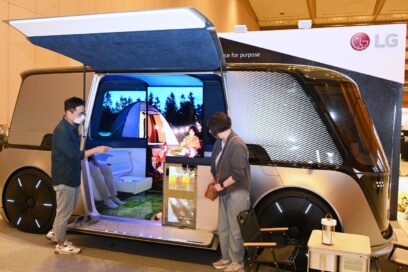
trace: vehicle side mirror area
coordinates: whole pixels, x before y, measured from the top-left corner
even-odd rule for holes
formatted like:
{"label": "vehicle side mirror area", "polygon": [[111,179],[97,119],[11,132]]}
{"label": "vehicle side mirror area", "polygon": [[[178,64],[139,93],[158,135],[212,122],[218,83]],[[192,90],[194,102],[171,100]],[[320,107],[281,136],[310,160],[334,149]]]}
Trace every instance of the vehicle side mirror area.
{"label": "vehicle side mirror area", "polygon": [[8,129],[4,126],[0,125],[0,151],[2,150],[7,141]]}
{"label": "vehicle side mirror area", "polygon": [[260,145],[254,144],[247,144],[247,146],[249,153],[249,159],[250,163],[260,163],[271,162],[271,160],[268,154],[264,148]]}
{"label": "vehicle side mirror area", "polygon": [[50,134],[45,134],[43,137],[41,144],[41,148],[48,149],[46,150],[51,150],[52,146],[52,136],[54,135]]}

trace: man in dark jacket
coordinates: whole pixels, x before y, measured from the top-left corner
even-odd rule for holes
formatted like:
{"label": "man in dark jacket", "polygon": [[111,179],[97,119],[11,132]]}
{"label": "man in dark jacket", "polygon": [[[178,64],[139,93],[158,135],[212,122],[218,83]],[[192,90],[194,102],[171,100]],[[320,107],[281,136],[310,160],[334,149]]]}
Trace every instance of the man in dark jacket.
{"label": "man in dark jacket", "polygon": [[56,216],[54,221],[53,228],[46,236],[51,240],[57,242],[54,252],[58,254],[77,254],[82,250],[66,240],[66,230],[69,219],[75,207],[79,193],[81,170],[81,161],[84,157],[88,157],[96,153],[106,153],[111,147],[103,146],[99,146],[85,151],[80,149],[80,139],[78,127],[85,119],[84,107],[85,105],[83,100],[77,97],[73,97],[66,100],[64,104],[65,115],[54,130],[52,142],[52,162],[51,171],[53,186],[56,193],[57,207]]}

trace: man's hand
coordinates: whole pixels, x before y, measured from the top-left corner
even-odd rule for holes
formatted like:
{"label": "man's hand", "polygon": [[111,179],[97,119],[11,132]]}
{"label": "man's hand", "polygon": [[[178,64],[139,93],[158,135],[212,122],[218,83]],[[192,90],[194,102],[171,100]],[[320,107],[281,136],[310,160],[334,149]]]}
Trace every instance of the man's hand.
{"label": "man's hand", "polygon": [[107,146],[100,146],[96,147],[96,153],[106,153],[107,151],[111,149],[111,147]]}
{"label": "man's hand", "polygon": [[85,157],[87,158],[95,154],[96,153],[105,153],[112,148],[108,146],[98,146],[91,149],[87,150],[85,150]]}

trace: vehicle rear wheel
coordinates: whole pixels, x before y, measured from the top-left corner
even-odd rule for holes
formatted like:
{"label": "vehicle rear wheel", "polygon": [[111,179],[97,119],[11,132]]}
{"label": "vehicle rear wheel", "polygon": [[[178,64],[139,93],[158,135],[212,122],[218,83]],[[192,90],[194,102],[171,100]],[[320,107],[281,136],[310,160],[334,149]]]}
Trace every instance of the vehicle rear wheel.
{"label": "vehicle rear wheel", "polygon": [[24,169],[13,175],[8,181],[3,192],[3,205],[6,216],[10,223],[17,227],[21,231],[33,233],[46,233],[51,227],[55,218],[56,204],[55,192],[53,189],[50,178],[44,173],[35,169]]}
{"label": "vehicle rear wheel", "polygon": [[[338,220],[334,211],[326,202],[315,195],[301,190],[287,190],[274,193],[260,202],[255,208],[260,227],[289,227],[288,236],[301,245],[301,249],[297,258],[296,262],[298,269],[306,268],[307,262],[307,243],[313,229],[321,229],[321,218],[325,217],[327,213],[330,213],[334,219]],[[342,231],[339,222],[336,227],[336,231]]]}

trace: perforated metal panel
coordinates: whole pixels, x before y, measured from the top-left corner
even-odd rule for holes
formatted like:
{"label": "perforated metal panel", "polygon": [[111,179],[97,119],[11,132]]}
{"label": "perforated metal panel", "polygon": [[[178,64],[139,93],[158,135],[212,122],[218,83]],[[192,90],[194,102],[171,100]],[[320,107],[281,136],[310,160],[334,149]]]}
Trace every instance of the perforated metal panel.
{"label": "perforated metal panel", "polygon": [[323,163],[341,165],[342,159],[326,128],[311,101],[298,81],[289,74],[274,72],[260,72],[254,71],[242,72],[227,72],[227,95],[233,130],[248,144],[259,144],[265,148],[272,160],[294,163]]}

